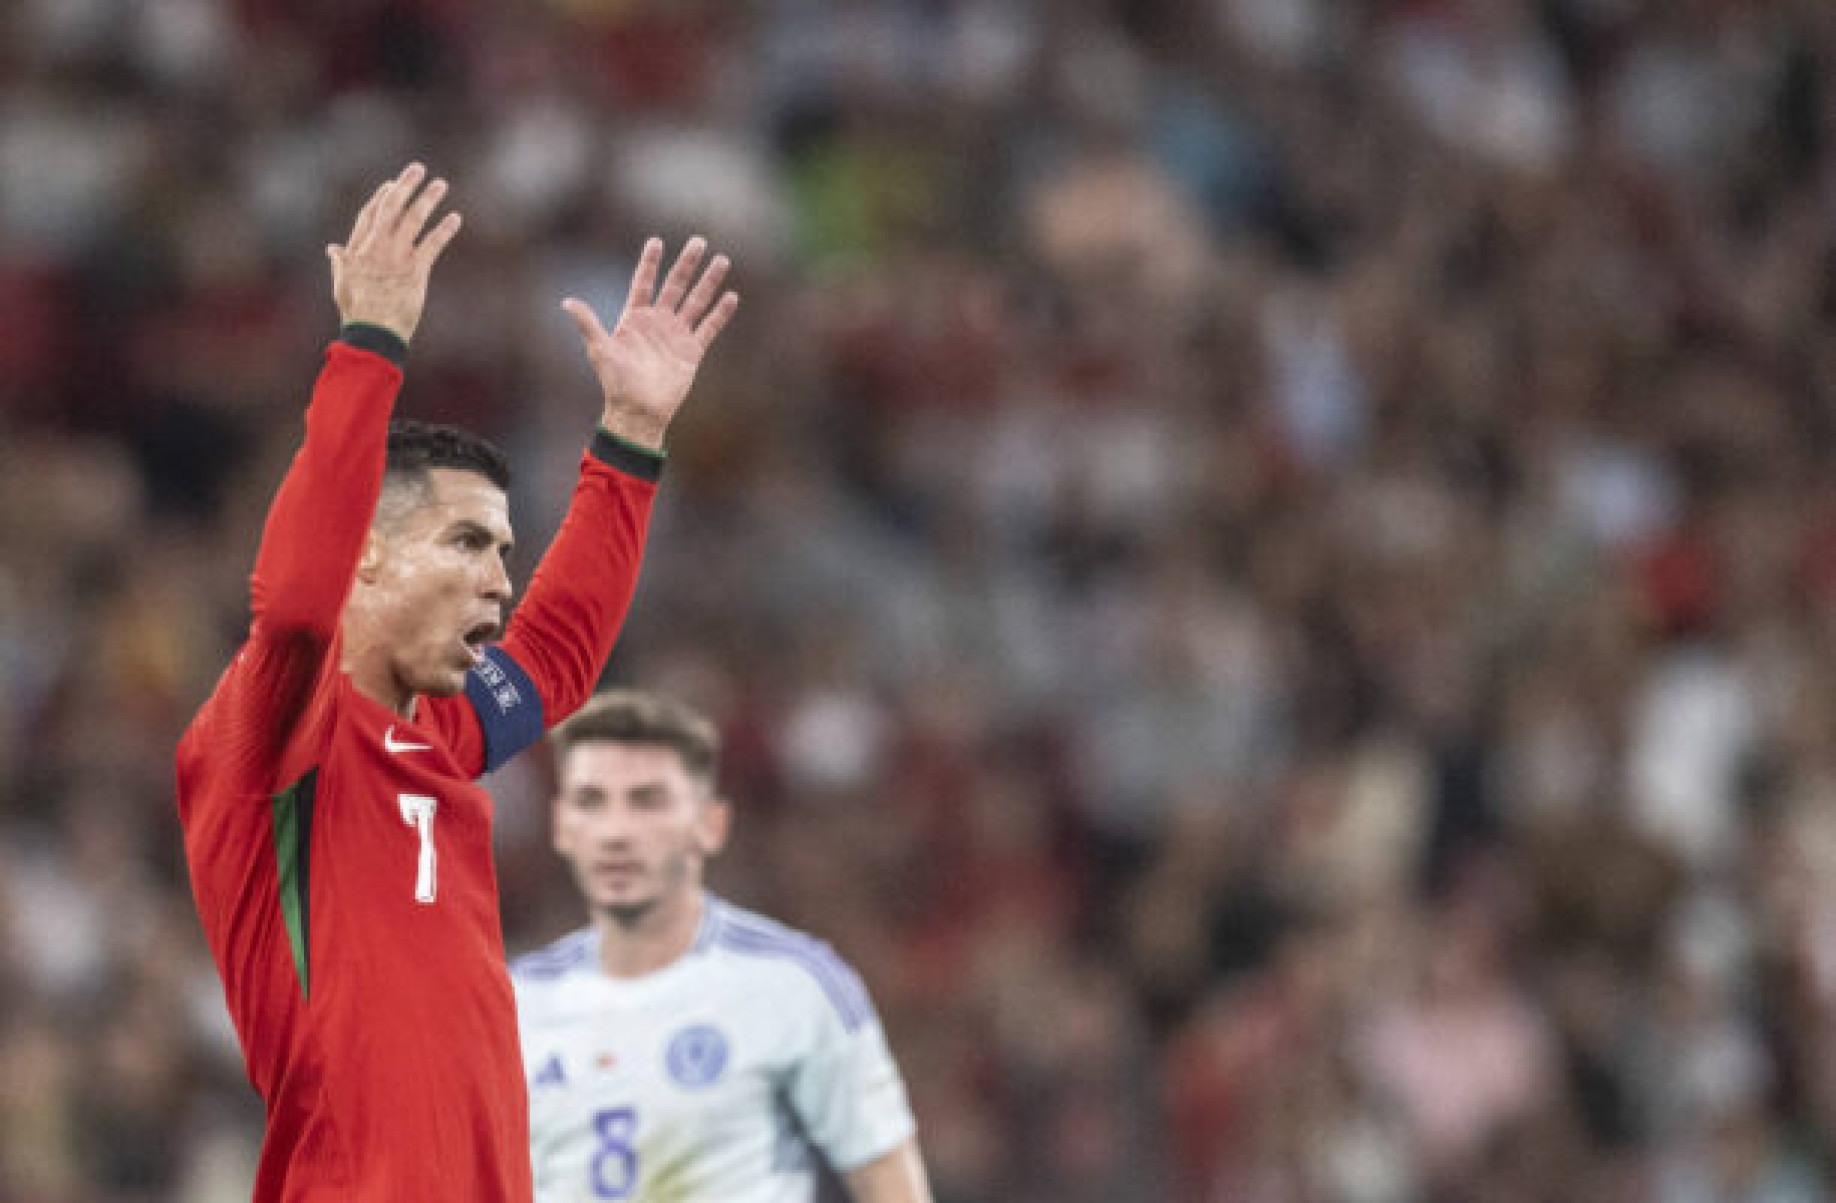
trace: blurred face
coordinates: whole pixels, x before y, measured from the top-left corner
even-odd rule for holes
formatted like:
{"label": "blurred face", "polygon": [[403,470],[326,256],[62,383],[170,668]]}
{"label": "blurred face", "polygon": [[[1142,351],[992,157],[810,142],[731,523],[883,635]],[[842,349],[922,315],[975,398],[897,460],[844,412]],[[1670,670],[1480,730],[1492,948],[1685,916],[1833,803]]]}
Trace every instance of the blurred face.
{"label": "blurred face", "polygon": [[572,868],[577,885],[594,913],[630,925],[659,910],[680,905],[701,889],[705,862],[725,844],[729,813],[727,805],[712,794],[711,783],[688,772],[676,751],[665,746],[597,741],[577,744],[561,759],[559,793],[554,806],[554,845]]}
{"label": "blurred face", "polygon": [[358,577],[356,598],[387,650],[390,678],[402,693],[449,696],[462,691],[465,675],[486,643],[500,634],[511,587],[505,564],[512,539],[506,494],[484,476],[461,469],[429,469],[424,487],[394,484],[385,492]]}

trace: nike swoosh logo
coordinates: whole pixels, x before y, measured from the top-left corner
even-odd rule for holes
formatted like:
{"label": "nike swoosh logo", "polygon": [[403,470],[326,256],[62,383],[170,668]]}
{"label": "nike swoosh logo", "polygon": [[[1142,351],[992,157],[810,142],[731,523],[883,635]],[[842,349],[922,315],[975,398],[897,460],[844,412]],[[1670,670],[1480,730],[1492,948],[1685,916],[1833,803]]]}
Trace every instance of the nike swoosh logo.
{"label": "nike swoosh logo", "polygon": [[431,750],[431,745],[422,743],[399,741],[395,738],[395,733],[393,725],[385,732],[384,747],[388,752],[395,754],[407,751]]}

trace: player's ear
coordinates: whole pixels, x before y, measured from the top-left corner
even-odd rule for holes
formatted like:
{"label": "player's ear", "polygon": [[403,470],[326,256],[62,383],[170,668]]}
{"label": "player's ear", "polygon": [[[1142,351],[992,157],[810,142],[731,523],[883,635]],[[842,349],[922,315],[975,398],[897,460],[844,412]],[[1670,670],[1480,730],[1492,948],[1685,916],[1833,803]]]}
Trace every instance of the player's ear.
{"label": "player's ear", "polygon": [[383,538],[373,525],[366,533],[357,569],[357,578],[367,584],[374,584],[380,574],[384,555],[384,547]]}
{"label": "player's ear", "polygon": [[728,840],[731,825],[732,807],[726,799],[718,795],[712,795],[707,799],[698,823],[700,850],[704,856],[713,856],[723,850]]}
{"label": "player's ear", "polygon": [[568,854],[569,849],[564,836],[564,826],[562,820],[562,795],[557,791],[550,799],[548,809],[551,845],[554,851],[564,856]]}

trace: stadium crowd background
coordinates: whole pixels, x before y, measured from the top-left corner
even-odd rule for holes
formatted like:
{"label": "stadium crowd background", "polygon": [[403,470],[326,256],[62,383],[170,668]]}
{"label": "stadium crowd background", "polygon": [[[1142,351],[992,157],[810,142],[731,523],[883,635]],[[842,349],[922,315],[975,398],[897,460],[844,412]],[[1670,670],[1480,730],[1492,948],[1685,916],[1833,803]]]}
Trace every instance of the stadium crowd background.
{"label": "stadium crowd background", "polygon": [[[58,1203],[244,1199],[256,1117],[185,887],[170,788],[172,743],[240,635],[254,540],[332,322],[324,254],[368,184],[413,155],[451,177],[468,227],[436,278],[403,409],[475,426],[513,449],[522,547],[545,543],[597,404],[560,295],[616,304],[642,234],[705,232],[735,256],[747,302],[680,425],[641,596],[611,676],[688,696],[724,724],[739,834],[716,877],[727,894],[824,935],[863,970],[894,1037],[944,1203],[1400,1203],[1425,1200],[1801,1203],[1836,1184],[1836,37],[1824,0],[754,0],[11,0],[0,17],[0,1201]],[[508,940],[526,950],[579,922],[568,882],[546,850],[539,761],[497,779]]]}

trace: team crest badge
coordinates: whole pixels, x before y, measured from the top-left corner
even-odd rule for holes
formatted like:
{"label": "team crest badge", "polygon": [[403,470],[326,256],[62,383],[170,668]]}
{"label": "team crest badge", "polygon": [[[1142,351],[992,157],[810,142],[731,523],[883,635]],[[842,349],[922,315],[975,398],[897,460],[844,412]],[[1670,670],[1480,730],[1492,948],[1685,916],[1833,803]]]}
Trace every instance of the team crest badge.
{"label": "team crest badge", "polygon": [[682,1030],[671,1039],[666,1052],[666,1064],[672,1078],[685,1089],[695,1090],[710,1086],[720,1078],[729,1060],[729,1046],[726,1038],[718,1029],[708,1025],[696,1025]]}

